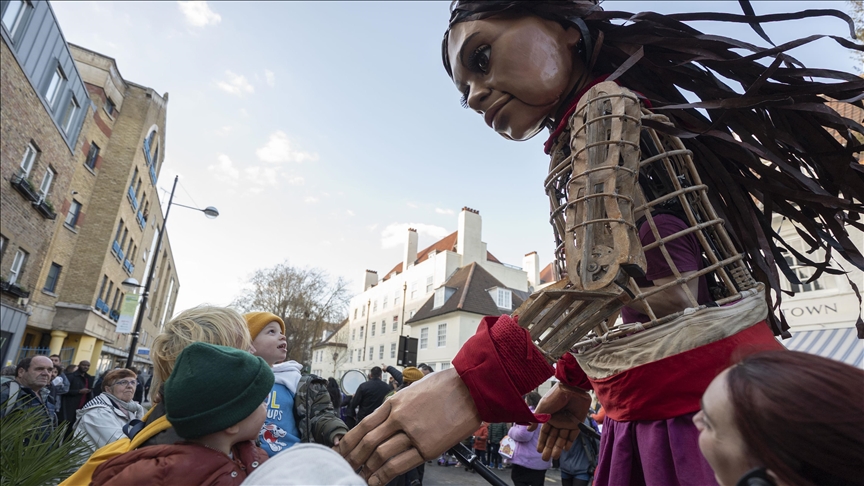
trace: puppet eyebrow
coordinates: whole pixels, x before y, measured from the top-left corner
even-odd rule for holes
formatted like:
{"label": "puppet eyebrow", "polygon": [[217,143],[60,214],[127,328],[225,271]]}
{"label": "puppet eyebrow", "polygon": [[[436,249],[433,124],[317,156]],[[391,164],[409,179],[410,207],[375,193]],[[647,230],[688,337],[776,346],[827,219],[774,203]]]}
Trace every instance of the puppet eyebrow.
{"label": "puppet eyebrow", "polygon": [[466,67],[464,56],[467,46],[472,38],[479,34],[479,32],[475,32],[470,35],[464,40],[460,49],[459,58],[462,65]]}
{"label": "puppet eyebrow", "polygon": [[704,402],[704,401],[700,399],[700,405],[703,415],[709,422],[713,422],[713,420],[711,420],[705,409]]}

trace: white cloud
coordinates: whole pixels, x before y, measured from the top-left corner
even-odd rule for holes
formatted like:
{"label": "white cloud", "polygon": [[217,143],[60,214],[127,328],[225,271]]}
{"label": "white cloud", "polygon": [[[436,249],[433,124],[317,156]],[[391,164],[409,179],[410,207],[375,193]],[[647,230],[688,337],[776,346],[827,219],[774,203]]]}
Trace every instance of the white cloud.
{"label": "white cloud", "polygon": [[222,21],[219,14],[212,11],[206,1],[178,1],[178,5],[186,20],[189,24],[195,27],[203,27],[209,25],[215,25]]}
{"label": "white cloud", "polygon": [[216,134],[220,136],[224,136],[230,134],[234,129],[231,125],[226,125],[216,130]]}
{"label": "white cloud", "polygon": [[307,161],[317,161],[319,157],[317,153],[311,152],[304,152],[293,148],[292,143],[284,132],[280,131],[276,131],[270,135],[267,143],[262,147],[256,150],[256,154],[260,160],[271,163],[292,162],[296,162],[301,163]]}
{"label": "white cloud", "polygon": [[239,113],[242,118],[249,118],[249,114],[247,110],[244,108],[240,108]]}
{"label": "white cloud", "polygon": [[451,209],[436,208],[435,211],[438,214],[450,215],[454,214],[454,211]]}
{"label": "white cloud", "polygon": [[408,201],[407,206],[410,208],[415,209],[419,207],[414,203]]}
{"label": "white cloud", "polygon": [[355,216],[355,212],[352,210],[347,210],[346,213],[349,216]]}
{"label": "white cloud", "polygon": [[218,81],[217,86],[224,91],[230,94],[235,95],[242,96],[247,93],[254,93],[254,88],[245,77],[226,70],[227,81]]}
{"label": "white cloud", "polygon": [[276,186],[278,173],[275,168],[253,166],[244,169],[244,175],[246,179],[256,184],[264,186]]}
{"label": "white cloud", "polygon": [[371,232],[375,230],[378,226],[378,224],[374,224],[366,226],[367,230]]}
{"label": "white cloud", "polygon": [[290,185],[297,185],[297,186],[306,184],[305,183],[305,178],[301,176],[295,176],[283,175]]}
{"label": "white cloud", "polygon": [[275,73],[274,73],[268,69],[265,69],[264,72],[266,80],[267,85],[271,87],[274,87],[276,78],[275,77]]}
{"label": "white cloud", "polygon": [[236,181],[239,176],[239,170],[233,166],[232,162],[228,156],[224,154],[219,154],[217,157],[217,163],[212,165],[208,166],[208,170],[211,171],[216,179],[225,182],[229,182],[236,183]]}
{"label": "white cloud", "polygon": [[312,196],[309,196],[304,199],[304,201],[305,203],[310,204],[318,202],[320,200],[316,197]]}
{"label": "white cloud", "polygon": [[381,243],[383,249],[398,247],[404,245],[406,238],[406,233],[409,228],[415,228],[420,235],[425,234],[435,239],[436,241],[449,234],[445,228],[438,226],[420,223],[393,223],[383,229],[381,235]]}

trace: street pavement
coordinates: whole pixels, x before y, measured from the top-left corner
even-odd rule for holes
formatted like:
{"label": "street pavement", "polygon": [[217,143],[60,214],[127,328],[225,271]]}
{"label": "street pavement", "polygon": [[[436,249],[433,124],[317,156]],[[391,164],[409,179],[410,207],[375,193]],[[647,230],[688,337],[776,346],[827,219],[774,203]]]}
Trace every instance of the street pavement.
{"label": "street pavement", "polygon": [[[457,486],[487,486],[490,484],[478,474],[465,471],[464,467],[449,466],[449,467],[438,466],[436,462],[429,464],[427,462],[423,482],[423,486],[459,485]],[[561,483],[559,470],[548,469],[546,476],[546,485],[560,485]],[[507,484],[512,486],[513,483],[510,478],[511,469],[501,469],[493,472]]]}

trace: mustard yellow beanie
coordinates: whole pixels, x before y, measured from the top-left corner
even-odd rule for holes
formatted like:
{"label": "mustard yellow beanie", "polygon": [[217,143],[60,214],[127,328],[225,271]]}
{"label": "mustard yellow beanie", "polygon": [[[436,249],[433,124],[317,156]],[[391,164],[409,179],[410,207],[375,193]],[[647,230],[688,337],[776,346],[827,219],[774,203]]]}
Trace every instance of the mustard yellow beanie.
{"label": "mustard yellow beanie", "polygon": [[285,333],[285,325],[281,318],[269,312],[252,312],[244,315],[248,327],[253,341],[261,331],[271,322],[275,321],[279,323],[283,336]]}
{"label": "mustard yellow beanie", "polygon": [[403,376],[403,383],[408,384],[418,381],[425,376],[422,371],[415,367],[407,367],[402,370]]}

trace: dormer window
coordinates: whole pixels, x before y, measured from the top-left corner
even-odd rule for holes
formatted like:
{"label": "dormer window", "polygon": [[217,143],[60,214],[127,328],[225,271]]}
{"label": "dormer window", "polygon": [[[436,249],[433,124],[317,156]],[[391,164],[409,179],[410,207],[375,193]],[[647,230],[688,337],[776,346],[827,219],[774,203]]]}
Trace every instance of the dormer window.
{"label": "dormer window", "polygon": [[512,310],[512,291],[509,289],[496,287],[489,290],[490,296],[496,304],[499,309]]}
{"label": "dormer window", "polygon": [[434,290],[433,310],[439,308],[454,294],[456,290],[455,288],[442,286]]}

